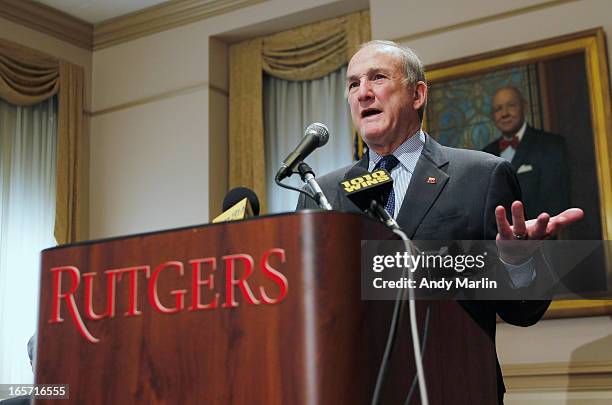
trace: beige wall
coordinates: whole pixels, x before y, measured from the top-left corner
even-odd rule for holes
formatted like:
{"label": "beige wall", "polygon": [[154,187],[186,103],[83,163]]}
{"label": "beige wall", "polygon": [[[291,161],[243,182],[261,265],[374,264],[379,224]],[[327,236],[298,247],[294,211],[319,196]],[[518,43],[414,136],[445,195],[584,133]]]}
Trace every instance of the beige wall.
{"label": "beige wall", "polygon": [[204,174],[208,171],[207,138],[202,130],[207,126],[207,113],[208,89],[204,88],[187,93],[165,98],[94,117],[91,146],[91,226],[93,238],[111,235],[136,233],[151,230],[168,228],[205,222],[207,211],[207,182]]}
{"label": "beige wall", "polygon": [[209,82],[210,86],[209,109],[209,169],[208,173],[209,183],[209,217],[213,218],[222,211],[222,198],[228,191],[229,168],[227,164],[228,148],[228,106],[229,102],[228,53],[229,48],[227,44],[211,37],[210,41],[209,64]]}

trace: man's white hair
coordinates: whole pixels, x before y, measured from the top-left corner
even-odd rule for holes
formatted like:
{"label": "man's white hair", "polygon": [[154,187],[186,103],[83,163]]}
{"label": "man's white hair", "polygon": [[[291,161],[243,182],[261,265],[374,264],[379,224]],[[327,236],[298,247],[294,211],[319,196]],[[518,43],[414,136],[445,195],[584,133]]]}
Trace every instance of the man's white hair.
{"label": "man's white hair", "polygon": [[401,58],[400,62],[406,78],[407,80],[407,84],[414,86],[419,81],[426,82],[425,75],[425,71],[421,61],[412,49],[401,45],[393,41],[383,40],[373,40],[368,42],[364,43],[359,46],[359,50],[370,47],[381,48],[391,48],[398,51]]}

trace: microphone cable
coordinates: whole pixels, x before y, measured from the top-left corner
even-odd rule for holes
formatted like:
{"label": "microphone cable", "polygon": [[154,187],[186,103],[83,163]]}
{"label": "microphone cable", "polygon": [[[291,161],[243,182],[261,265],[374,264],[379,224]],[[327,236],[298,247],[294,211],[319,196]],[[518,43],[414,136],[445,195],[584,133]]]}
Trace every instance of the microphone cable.
{"label": "microphone cable", "polygon": [[318,205],[318,202],[315,196],[307,191],[306,190],[291,186],[287,184],[282,184],[277,175],[275,178],[275,183],[279,186],[286,189],[294,191],[296,191],[305,195],[310,198]]}
{"label": "microphone cable", "polygon": [[[430,315],[431,313],[429,304],[427,304],[426,313],[425,323],[423,333],[423,340],[421,346],[421,352],[424,357],[427,344],[429,328]],[[409,405],[416,386],[417,380],[417,375],[416,372],[413,378],[409,392],[404,402],[404,405]]]}
{"label": "microphone cable", "polygon": [[[403,312],[403,297],[406,291],[405,289],[399,289],[395,299],[394,307],[386,344],[377,378],[371,403],[373,405],[378,405],[383,384],[389,364],[389,359],[394,346],[397,335],[399,321]],[[421,405],[429,405],[422,359],[422,355],[416,315],[416,304],[414,292],[411,288],[408,288],[408,293],[409,309],[411,332],[416,371],[415,377],[418,382],[421,401]],[[391,230],[403,240],[406,253],[412,254],[409,237],[398,227]],[[403,267],[401,278],[408,276],[409,280],[412,280],[413,274]],[[425,331],[428,331],[429,315],[429,304],[427,308],[426,327]],[[411,389],[406,401],[410,399],[413,390]],[[428,334],[424,332],[424,345]],[[412,384],[414,387],[414,378]]]}

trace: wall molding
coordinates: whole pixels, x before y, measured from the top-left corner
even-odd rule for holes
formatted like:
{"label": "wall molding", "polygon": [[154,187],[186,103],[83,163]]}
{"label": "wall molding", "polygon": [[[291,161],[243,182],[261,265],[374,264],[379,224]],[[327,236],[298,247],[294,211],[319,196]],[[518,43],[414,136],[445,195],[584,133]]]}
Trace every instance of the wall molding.
{"label": "wall molding", "polygon": [[88,115],[91,117],[95,117],[106,114],[115,112],[158,101],[179,96],[184,95],[203,90],[213,91],[219,94],[227,97],[229,95],[228,91],[207,82],[203,82],[164,92],[134,100],[113,106],[89,112]]}
{"label": "wall molding", "polygon": [[565,392],[576,391],[612,391],[612,360],[603,362],[579,362],[573,363],[569,362],[522,364],[511,364],[501,365],[507,392],[536,391],[561,391]]}
{"label": "wall molding", "polygon": [[268,0],[174,0],[101,22],[94,25],[51,7],[29,0],[0,0],[0,16],[14,22],[67,42],[87,50],[97,50],[145,36],[216,16],[263,2]]}
{"label": "wall molding", "polygon": [[485,23],[497,21],[516,16],[549,8],[582,0],[551,0],[547,2],[508,11],[458,23],[412,34],[393,39],[394,42],[402,43],[448,32],[479,25]]}
{"label": "wall molding", "polygon": [[45,5],[28,0],[0,0],[0,16],[6,19],[43,33],[57,38],[87,50],[92,50],[94,26],[93,25],[70,15]]}
{"label": "wall molding", "polygon": [[94,29],[93,46],[94,51],[100,49],[173,28],[253,5],[268,0],[175,0],[96,24]]}
{"label": "wall molding", "polygon": [[[149,35],[219,15],[267,1],[268,0],[174,0],[121,16],[93,25],[63,12],[31,0],[0,0],[0,16],[38,31],[55,37],[87,50],[98,50]],[[402,43],[512,17],[582,0],[551,0],[546,2],[429,30],[392,39]]]}

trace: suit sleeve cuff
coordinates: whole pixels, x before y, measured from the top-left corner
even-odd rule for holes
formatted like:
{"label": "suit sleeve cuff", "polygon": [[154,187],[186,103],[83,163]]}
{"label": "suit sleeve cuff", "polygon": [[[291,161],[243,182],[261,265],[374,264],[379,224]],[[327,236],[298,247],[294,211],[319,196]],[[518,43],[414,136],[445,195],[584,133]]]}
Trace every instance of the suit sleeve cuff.
{"label": "suit sleeve cuff", "polygon": [[509,283],[511,288],[516,289],[521,288],[528,287],[535,278],[536,274],[534,259],[532,256],[527,261],[523,263],[518,265],[514,265],[506,262],[500,258],[500,260],[508,273],[509,277]]}

